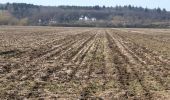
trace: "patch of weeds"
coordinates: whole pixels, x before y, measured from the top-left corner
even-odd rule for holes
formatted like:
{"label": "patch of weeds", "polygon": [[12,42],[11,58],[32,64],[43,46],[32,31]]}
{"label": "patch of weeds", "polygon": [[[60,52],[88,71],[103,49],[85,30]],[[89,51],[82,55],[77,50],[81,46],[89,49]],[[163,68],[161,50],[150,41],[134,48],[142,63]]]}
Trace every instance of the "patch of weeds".
{"label": "patch of weeds", "polygon": [[141,85],[137,80],[133,80],[132,82],[131,80],[128,91],[128,96],[134,96],[140,94],[144,93],[143,92],[143,89]]}
{"label": "patch of weeds", "polygon": [[98,91],[102,89],[102,86],[98,85],[100,84],[94,83],[90,83],[87,87],[83,88],[82,92],[81,93],[81,98],[79,99],[84,100],[86,100],[90,98],[94,98],[94,94]]}
{"label": "patch of weeds", "polygon": [[67,91],[67,89],[64,84],[53,83],[49,83],[45,85],[45,88],[52,92],[65,91]]}
{"label": "patch of weeds", "polygon": [[105,86],[106,89],[117,88],[119,87],[119,83],[114,80],[111,80],[108,82],[107,83]]}

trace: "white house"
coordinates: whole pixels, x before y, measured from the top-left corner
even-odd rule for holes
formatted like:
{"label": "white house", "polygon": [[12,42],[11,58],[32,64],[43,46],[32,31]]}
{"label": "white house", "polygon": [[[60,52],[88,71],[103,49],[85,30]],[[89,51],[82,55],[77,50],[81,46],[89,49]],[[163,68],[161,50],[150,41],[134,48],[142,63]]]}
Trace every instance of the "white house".
{"label": "white house", "polygon": [[85,21],[89,21],[90,19],[90,17],[89,19],[86,15],[84,18]]}
{"label": "white house", "polygon": [[91,21],[96,21],[98,19],[94,18],[91,18]]}
{"label": "white house", "polygon": [[85,19],[82,17],[79,18],[80,22],[81,21]]}

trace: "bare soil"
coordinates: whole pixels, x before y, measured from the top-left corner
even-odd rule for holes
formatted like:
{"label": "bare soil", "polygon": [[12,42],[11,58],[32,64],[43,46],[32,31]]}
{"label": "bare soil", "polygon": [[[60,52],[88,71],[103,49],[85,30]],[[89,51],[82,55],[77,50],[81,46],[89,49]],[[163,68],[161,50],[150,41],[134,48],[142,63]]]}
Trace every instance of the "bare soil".
{"label": "bare soil", "polygon": [[170,96],[170,29],[117,29],[95,28],[66,28],[62,27],[58,28],[54,27],[10,27],[4,26],[0,28],[0,99],[20,100],[24,99],[33,100],[45,99],[49,100],[73,100],[77,99],[84,100],[169,100]]}

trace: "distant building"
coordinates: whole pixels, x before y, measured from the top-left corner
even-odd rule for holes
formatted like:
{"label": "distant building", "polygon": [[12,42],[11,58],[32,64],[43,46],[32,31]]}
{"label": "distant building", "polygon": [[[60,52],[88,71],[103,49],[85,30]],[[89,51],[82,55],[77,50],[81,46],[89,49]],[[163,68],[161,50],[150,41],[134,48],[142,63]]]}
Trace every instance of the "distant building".
{"label": "distant building", "polygon": [[91,21],[96,21],[98,19],[94,18],[91,18]]}
{"label": "distant building", "polygon": [[50,19],[49,22],[49,24],[56,24],[58,22],[56,20],[52,19]]}
{"label": "distant building", "polygon": [[40,19],[39,18],[38,23],[41,23],[43,21]]}
{"label": "distant building", "polygon": [[79,21],[96,21],[97,19],[93,17],[91,18],[87,16],[81,16],[79,19]]}
{"label": "distant building", "polygon": [[90,19],[90,17],[89,19],[86,15],[84,18],[85,21],[89,21]]}
{"label": "distant building", "polygon": [[38,19],[38,25],[41,25],[42,24],[42,20],[40,19]]}
{"label": "distant building", "polygon": [[82,17],[80,17],[79,20],[82,21],[85,19]]}

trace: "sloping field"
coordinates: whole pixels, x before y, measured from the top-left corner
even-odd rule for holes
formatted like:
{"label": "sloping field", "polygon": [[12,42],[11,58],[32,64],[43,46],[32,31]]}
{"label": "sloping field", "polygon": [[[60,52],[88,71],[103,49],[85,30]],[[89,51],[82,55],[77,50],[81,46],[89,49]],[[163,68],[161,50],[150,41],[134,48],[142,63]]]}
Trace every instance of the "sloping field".
{"label": "sloping field", "polygon": [[97,100],[168,100],[170,97],[170,30],[159,29],[114,29],[80,28],[74,28],[30,27],[1,27],[0,30],[0,99],[20,100],[25,99],[35,100],[40,99],[65,100],[92,100],[90,99]]}

